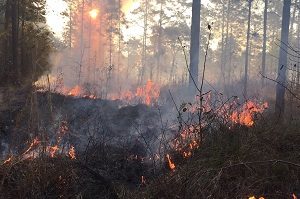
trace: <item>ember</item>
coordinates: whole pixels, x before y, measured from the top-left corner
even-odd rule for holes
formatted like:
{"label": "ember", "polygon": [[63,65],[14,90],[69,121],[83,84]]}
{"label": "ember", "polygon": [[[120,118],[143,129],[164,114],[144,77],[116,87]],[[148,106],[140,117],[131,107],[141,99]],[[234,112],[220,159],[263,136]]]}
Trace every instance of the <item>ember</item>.
{"label": "ember", "polygon": [[38,138],[34,138],[34,139],[31,143],[29,147],[23,154],[24,155],[31,151],[34,147],[37,147],[40,143],[39,139]]}
{"label": "ember", "polygon": [[166,157],[168,161],[169,168],[173,171],[174,171],[176,167],[174,163],[172,161],[169,154],[167,154]]}
{"label": "ember", "polygon": [[146,180],[144,176],[141,176],[141,185],[145,185],[146,184]]}
{"label": "ember", "polygon": [[10,157],[4,161],[2,165],[8,164],[12,161],[12,157]]}
{"label": "ember", "polygon": [[59,149],[60,148],[56,145],[57,146],[49,147],[48,146],[48,150],[51,158],[54,158],[55,156],[55,155]]}
{"label": "ember", "polygon": [[72,160],[76,159],[75,149],[74,146],[71,146],[68,153],[71,160],[72,158]]}

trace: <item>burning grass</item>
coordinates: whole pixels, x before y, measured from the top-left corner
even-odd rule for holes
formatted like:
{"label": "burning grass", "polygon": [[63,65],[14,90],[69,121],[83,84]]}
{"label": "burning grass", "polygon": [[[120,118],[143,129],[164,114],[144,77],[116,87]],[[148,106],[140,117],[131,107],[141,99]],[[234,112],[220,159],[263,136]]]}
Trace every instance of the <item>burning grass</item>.
{"label": "burning grass", "polygon": [[[161,135],[154,134],[159,130],[149,123],[153,107],[143,106],[116,108],[106,107],[106,111],[111,120],[111,125],[115,123],[117,132],[127,132],[122,138],[122,142],[116,142],[117,135],[112,136],[113,128],[105,124],[104,115],[97,116],[87,125],[94,131],[98,129],[101,136],[96,139],[89,139],[86,148],[77,151],[77,145],[72,144],[71,140],[64,138],[71,136],[72,132],[83,126],[83,121],[92,114],[84,114],[80,107],[80,118],[74,118],[80,121],[77,125],[72,124],[72,120],[61,120],[53,131],[55,133],[52,139],[39,136],[28,142],[19,155],[9,156],[0,164],[0,192],[4,198],[156,198],[260,198],[294,198],[299,196],[300,178],[299,148],[300,136],[296,133],[300,126],[296,122],[289,125],[277,124],[267,112],[267,103],[256,100],[249,100],[241,104],[236,97],[228,100],[218,99],[212,101],[212,96],[207,94],[201,99],[196,99],[196,103],[183,103],[178,109],[178,128],[164,129]],[[140,112],[146,112],[150,114],[143,114],[146,119],[142,124],[150,126],[144,132],[140,132],[136,123],[140,118]],[[58,96],[64,100],[73,100],[75,106],[79,103],[90,102],[95,103],[99,100],[66,98]],[[155,143],[151,139],[159,139],[158,152],[149,146]],[[125,141],[133,128],[136,137]],[[100,121],[96,129],[91,127],[96,121]],[[175,133],[170,136],[165,131],[169,131]],[[105,131],[112,137],[105,137]],[[56,100],[54,95],[51,100]]]}
{"label": "burning grass", "polygon": [[172,152],[173,160],[176,165],[176,170],[152,181],[153,182],[140,192],[137,192],[130,197],[137,198],[223,198],[257,198],[274,199],[288,198],[293,199],[299,197],[300,191],[300,161],[299,163],[300,154],[299,141],[300,143],[299,124],[290,125],[276,125],[272,122],[261,121],[256,123],[254,127],[241,126],[233,129],[229,129],[225,126],[217,131],[210,133],[202,143],[200,147],[194,150],[192,154],[188,159],[184,159],[175,151]]}

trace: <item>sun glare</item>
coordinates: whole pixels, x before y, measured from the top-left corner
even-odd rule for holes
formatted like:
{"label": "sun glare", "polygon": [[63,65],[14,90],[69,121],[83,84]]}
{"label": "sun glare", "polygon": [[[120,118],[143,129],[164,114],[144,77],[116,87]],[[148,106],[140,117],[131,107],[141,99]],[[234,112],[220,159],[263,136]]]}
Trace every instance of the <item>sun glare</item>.
{"label": "sun glare", "polygon": [[99,13],[99,10],[97,9],[91,9],[93,10],[89,11],[89,14],[92,19],[96,19]]}

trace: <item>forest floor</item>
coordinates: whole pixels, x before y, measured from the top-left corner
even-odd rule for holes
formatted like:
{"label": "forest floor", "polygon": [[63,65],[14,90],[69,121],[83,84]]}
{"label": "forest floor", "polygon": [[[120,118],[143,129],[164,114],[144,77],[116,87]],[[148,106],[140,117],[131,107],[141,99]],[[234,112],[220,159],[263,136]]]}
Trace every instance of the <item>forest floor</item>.
{"label": "forest floor", "polygon": [[[163,128],[162,113],[169,108],[163,107],[150,107],[142,104],[134,105],[125,105],[119,101],[97,100],[69,97],[53,94],[42,93],[36,96],[37,112],[33,109],[32,103],[24,104],[22,109],[16,109],[16,113],[9,116],[2,111],[1,122],[15,118],[11,125],[1,126],[2,153],[7,150],[3,140],[14,144],[15,148],[8,150],[16,153],[7,155],[0,165],[0,198],[125,198],[163,198],[167,199],[182,198],[239,198],[262,197],[266,199],[287,198],[294,199],[300,196],[300,124],[298,115],[279,123],[271,112],[256,115],[254,126],[237,125],[228,127],[228,123],[212,120],[211,111],[207,112],[210,123],[202,128],[201,142],[194,145],[186,142],[189,154],[182,157],[182,150],[172,147],[174,139],[169,134],[176,135],[176,128],[167,129]],[[193,135],[199,135],[199,129],[193,124]],[[31,134],[25,134],[29,126],[31,130]]]}

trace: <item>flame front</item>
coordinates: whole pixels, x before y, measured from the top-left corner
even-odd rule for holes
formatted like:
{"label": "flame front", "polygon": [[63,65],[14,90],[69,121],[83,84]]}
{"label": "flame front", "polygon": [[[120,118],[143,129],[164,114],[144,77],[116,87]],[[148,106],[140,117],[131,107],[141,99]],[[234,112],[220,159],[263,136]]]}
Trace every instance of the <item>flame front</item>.
{"label": "flame front", "polygon": [[128,103],[128,104],[139,103],[143,103],[149,106],[155,104],[157,104],[159,99],[160,93],[160,87],[150,80],[148,80],[146,84],[137,88],[135,92],[128,90],[124,91],[119,94],[110,94],[108,98],[112,100],[116,100],[118,99]]}
{"label": "flame front", "polygon": [[82,90],[80,86],[76,85],[75,87],[71,89],[68,93],[69,96],[80,96],[82,94]]}
{"label": "flame front", "polygon": [[265,103],[261,105],[252,101],[247,101],[242,107],[241,109],[233,112],[230,117],[231,121],[235,124],[237,124],[244,125],[248,127],[252,127],[254,124],[254,115],[258,113],[263,113],[265,109],[269,108],[268,107],[268,103]]}

